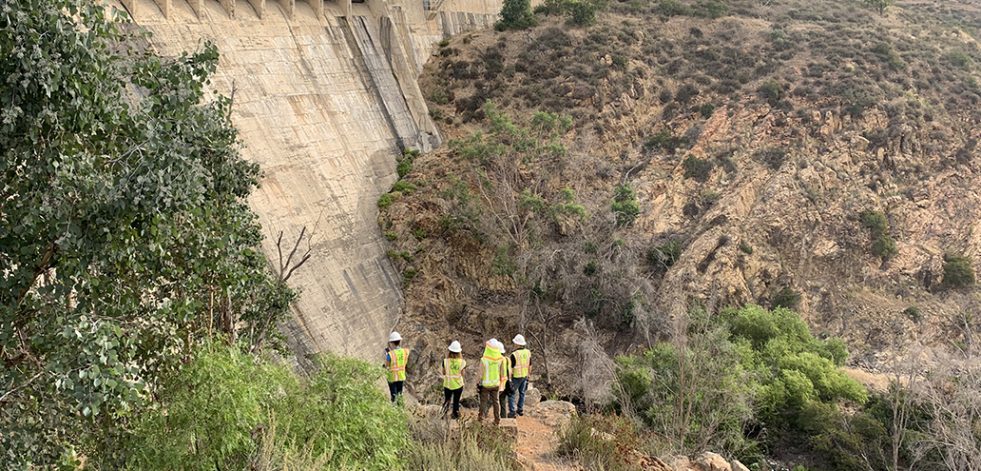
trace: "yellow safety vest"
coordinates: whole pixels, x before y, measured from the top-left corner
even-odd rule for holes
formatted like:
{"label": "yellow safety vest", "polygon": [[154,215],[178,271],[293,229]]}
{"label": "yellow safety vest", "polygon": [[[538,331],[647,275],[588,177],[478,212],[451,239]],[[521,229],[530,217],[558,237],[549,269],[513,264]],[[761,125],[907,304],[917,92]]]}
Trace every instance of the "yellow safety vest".
{"label": "yellow safety vest", "polygon": [[528,349],[521,349],[513,352],[513,355],[515,359],[515,365],[513,369],[513,377],[518,379],[527,377],[529,373],[531,353]]}
{"label": "yellow safety vest", "polygon": [[454,390],[462,388],[464,384],[464,381],[462,373],[463,368],[466,366],[466,361],[458,358],[446,358],[444,361],[444,369],[445,373],[443,385],[445,389]]}
{"label": "yellow safety vest", "polygon": [[503,357],[497,356],[495,359],[485,356],[480,359],[484,367],[484,372],[481,381],[481,386],[487,388],[499,388],[501,381],[501,374],[502,364],[504,361]]}
{"label": "yellow safety vest", "polygon": [[405,349],[399,348],[389,351],[389,367],[387,373],[387,381],[390,383],[400,381],[405,381],[406,377],[406,373],[405,369],[409,354]]}

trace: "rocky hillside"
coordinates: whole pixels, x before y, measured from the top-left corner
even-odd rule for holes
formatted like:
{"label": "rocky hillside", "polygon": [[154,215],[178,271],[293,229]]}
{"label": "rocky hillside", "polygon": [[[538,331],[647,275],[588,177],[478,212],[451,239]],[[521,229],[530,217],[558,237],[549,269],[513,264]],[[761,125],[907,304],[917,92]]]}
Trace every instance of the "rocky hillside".
{"label": "rocky hillside", "polygon": [[528,30],[466,34],[442,43],[421,80],[431,111],[450,145],[427,155],[404,157],[397,186],[380,200],[380,222],[405,281],[406,307],[399,326],[415,338],[422,365],[436,360],[449,337],[461,337],[476,356],[480,339],[525,331],[550,363],[537,371],[555,392],[595,399],[609,373],[609,356],[667,336],[693,305],[713,311],[749,303],[795,307],[818,333],[845,337],[859,367],[882,369],[912,340],[947,349],[976,350],[981,295],[972,283],[981,252],[981,5],[966,1],[900,1],[881,14],[857,1],[802,2],[632,0],[611,2],[592,26],[572,27],[564,18],[539,13],[537,26]]}

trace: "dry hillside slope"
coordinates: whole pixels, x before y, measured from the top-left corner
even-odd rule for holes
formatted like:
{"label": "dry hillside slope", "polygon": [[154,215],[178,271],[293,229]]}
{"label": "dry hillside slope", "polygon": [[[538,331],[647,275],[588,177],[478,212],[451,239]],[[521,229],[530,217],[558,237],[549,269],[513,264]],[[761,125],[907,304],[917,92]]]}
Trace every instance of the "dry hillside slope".
{"label": "dry hillside slope", "polygon": [[[942,348],[971,349],[977,335],[981,297],[974,286],[960,287],[944,270],[946,256],[962,257],[976,271],[981,252],[981,7],[975,2],[901,1],[881,16],[858,1],[692,2],[631,0],[611,3],[591,27],[574,28],[561,18],[539,15],[539,25],[527,31],[467,33],[441,45],[420,81],[432,112],[447,140],[460,142],[476,131],[488,132],[484,103],[490,100],[519,126],[534,127],[532,113],[539,110],[570,115],[573,125],[559,137],[567,152],[554,162],[518,161],[515,179],[516,208],[510,219],[534,229],[519,243],[503,238],[492,175],[454,143],[404,164],[403,181],[381,203],[380,225],[393,246],[389,253],[405,277],[406,307],[400,326],[416,340],[422,367],[438,358],[447,338],[461,336],[475,356],[480,339],[527,331],[536,350],[547,353],[550,385],[558,393],[597,399],[609,374],[607,355],[642,346],[671,332],[675,320],[695,304],[713,310],[750,303],[795,306],[817,333],[844,337],[853,351],[852,362],[869,369],[883,368],[900,348],[914,339]],[[611,208],[623,183],[632,191],[640,212],[632,223],[619,221]],[[576,218],[525,209],[528,194],[549,208],[576,206],[585,210]]]}

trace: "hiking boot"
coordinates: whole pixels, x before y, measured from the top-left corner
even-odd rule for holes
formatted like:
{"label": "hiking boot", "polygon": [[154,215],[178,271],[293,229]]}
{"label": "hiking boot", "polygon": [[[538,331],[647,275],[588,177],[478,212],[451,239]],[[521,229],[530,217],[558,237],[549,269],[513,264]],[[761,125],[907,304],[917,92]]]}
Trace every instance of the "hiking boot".
{"label": "hiking boot", "polygon": [[516,417],[515,413],[510,413],[509,415],[508,413],[508,418],[512,418],[512,419]]}
{"label": "hiking boot", "polygon": [[523,416],[523,414],[524,416],[523,411],[519,411],[521,410],[517,411],[517,415],[519,416]]}

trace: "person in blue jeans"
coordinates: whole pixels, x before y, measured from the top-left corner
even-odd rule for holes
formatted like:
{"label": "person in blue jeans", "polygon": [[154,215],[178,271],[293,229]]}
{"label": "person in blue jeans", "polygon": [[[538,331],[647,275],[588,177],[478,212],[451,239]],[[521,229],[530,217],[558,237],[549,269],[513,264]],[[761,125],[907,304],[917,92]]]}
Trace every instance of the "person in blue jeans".
{"label": "person in blue jeans", "polygon": [[[523,416],[523,410],[531,366],[531,353],[526,347],[526,341],[523,335],[519,334],[514,337],[513,342],[517,348],[510,356],[511,370],[511,385],[513,393],[508,396],[508,417]],[[515,407],[515,401],[517,398],[517,407]]]}

